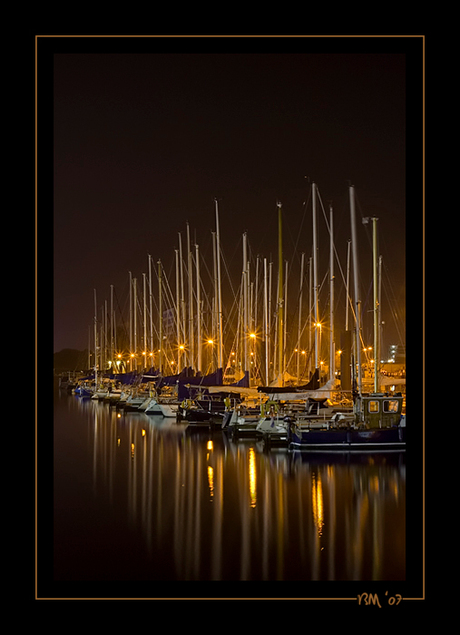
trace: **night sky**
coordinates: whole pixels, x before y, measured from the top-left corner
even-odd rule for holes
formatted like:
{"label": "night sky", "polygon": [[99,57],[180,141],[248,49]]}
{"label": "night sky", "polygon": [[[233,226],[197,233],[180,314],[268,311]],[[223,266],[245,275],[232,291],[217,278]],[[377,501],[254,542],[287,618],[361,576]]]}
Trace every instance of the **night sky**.
{"label": "night sky", "polygon": [[[379,216],[380,251],[399,315],[403,319],[406,276],[406,219],[411,209],[419,220],[421,166],[420,145],[422,38],[206,38],[64,38],[39,38],[38,55],[38,163],[38,252],[40,258],[40,229],[50,220],[45,193],[52,193],[54,300],[54,352],[66,348],[85,349],[88,345],[88,328],[93,322],[93,289],[97,290],[99,306],[110,297],[110,285],[114,285],[121,307],[127,302],[129,270],[142,284],[142,273],[148,271],[148,255],[161,260],[175,290],[174,260],[180,231],[185,246],[186,224],[212,270],[211,232],[215,230],[214,197],[219,200],[222,250],[236,290],[240,282],[243,232],[247,231],[252,256],[270,257],[277,267],[277,199],[283,203],[284,257],[292,263],[293,283],[297,287],[301,251],[311,256],[312,240],[309,181],[315,181],[325,207],[332,200],[336,247],[345,271],[347,241],[350,237],[348,184],[356,189],[363,301],[367,299],[372,274],[370,232],[361,224],[361,216]],[[329,241],[322,211],[319,207],[320,261],[319,279],[327,273]],[[382,308],[388,327],[388,337],[399,338],[384,294]],[[417,168],[415,176],[409,179],[407,167],[415,153]],[[338,269],[336,297],[344,307],[342,284]],[[407,210],[408,194],[416,191]],[[371,328],[371,312],[366,318]]]}

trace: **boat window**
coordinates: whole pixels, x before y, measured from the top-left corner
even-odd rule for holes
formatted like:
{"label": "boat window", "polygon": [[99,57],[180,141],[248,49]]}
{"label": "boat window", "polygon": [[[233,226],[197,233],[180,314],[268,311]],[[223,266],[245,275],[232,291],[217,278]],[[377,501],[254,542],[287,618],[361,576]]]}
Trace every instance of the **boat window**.
{"label": "boat window", "polygon": [[368,409],[369,407],[369,412],[372,413],[379,412],[379,402],[377,401],[371,400],[373,401],[369,401],[369,404]]}
{"label": "boat window", "polygon": [[384,412],[388,412],[393,413],[398,412],[398,406],[399,404],[397,400],[385,400],[383,403],[383,408]]}

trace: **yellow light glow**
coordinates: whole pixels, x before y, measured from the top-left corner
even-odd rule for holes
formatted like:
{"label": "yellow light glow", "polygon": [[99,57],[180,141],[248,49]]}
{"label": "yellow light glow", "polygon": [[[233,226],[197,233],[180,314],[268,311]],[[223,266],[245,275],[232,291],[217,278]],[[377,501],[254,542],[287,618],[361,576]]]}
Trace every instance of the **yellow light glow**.
{"label": "yellow light glow", "polygon": [[214,342],[212,339],[208,339],[210,340],[207,340],[207,343],[212,345]]}
{"label": "yellow light glow", "polygon": [[207,467],[208,479],[208,483],[210,491],[210,494],[211,498],[213,497],[214,485],[213,470],[214,469],[210,466]]}
{"label": "yellow light glow", "polygon": [[317,478],[313,472],[312,479],[312,509],[315,523],[319,536],[323,535],[322,534],[322,530],[324,523],[323,494],[322,489],[321,477],[318,473]]}
{"label": "yellow light glow", "polygon": [[207,445],[207,450],[213,450],[213,442],[212,440],[208,440]]}
{"label": "yellow light glow", "polygon": [[251,507],[254,508],[256,507],[256,467],[255,452],[252,446],[249,450],[249,486],[251,502]]}
{"label": "yellow light glow", "polygon": [[252,339],[256,338],[256,337],[255,333],[251,333],[250,336],[250,338],[254,338]]}

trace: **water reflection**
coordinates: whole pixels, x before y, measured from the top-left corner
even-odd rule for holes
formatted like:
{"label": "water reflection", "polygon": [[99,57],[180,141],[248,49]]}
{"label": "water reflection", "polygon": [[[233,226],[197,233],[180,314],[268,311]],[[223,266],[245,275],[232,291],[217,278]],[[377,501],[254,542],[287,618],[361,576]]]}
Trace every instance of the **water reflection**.
{"label": "water reflection", "polygon": [[87,451],[91,457],[91,478],[93,495],[106,502],[117,513],[117,528],[124,524],[142,531],[146,560],[154,577],[184,580],[398,580],[405,578],[405,463],[403,455],[321,457],[287,453],[284,449],[265,453],[262,445],[253,441],[232,442],[220,431],[198,431],[170,420],[159,420],[144,414],[131,413],[120,416],[106,405],[65,396],[63,412],[56,410],[56,428],[64,426],[65,412],[75,415],[70,420],[73,433],[84,434]]}

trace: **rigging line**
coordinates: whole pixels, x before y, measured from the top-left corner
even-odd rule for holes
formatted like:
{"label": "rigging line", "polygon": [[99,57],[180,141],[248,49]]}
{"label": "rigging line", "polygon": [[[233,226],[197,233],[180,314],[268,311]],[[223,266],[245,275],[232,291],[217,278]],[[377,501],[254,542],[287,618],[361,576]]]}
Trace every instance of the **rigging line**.
{"label": "rigging line", "polygon": [[[387,270],[384,262],[384,270],[387,278],[383,278],[383,284],[386,297],[390,311],[391,312],[395,327],[397,331],[400,343],[402,345],[404,344],[404,340],[401,333],[400,329],[399,320],[405,327],[405,321],[399,317],[397,312],[394,307],[394,303],[396,303],[396,299]],[[389,291],[386,285],[388,285],[393,295],[393,298],[390,298]]]}
{"label": "rigging line", "polygon": [[[240,251],[240,246],[242,242],[242,235],[240,235],[240,236],[237,242],[236,242],[234,251],[232,256],[230,260],[230,264],[232,263],[235,258],[236,254]],[[223,253],[222,250],[223,249],[222,244],[222,240],[219,242],[221,242],[220,247],[221,254]]]}
{"label": "rigging line", "polygon": [[297,240],[295,244],[295,252],[297,252],[298,243],[300,239],[301,233],[301,232],[306,215],[309,201],[310,201],[311,195],[311,187],[308,191],[308,197],[306,201],[304,201],[303,206],[304,210],[300,225],[299,232],[298,230]]}
{"label": "rigging line", "polygon": [[118,297],[115,286],[114,287],[114,293],[116,302],[118,307],[121,320],[124,333],[127,338],[128,336],[128,330],[123,317],[123,313],[121,309]]}
{"label": "rigging line", "polygon": [[[235,297],[231,308],[224,325],[224,332],[230,332],[237,333],[239,326],[239,309],[240,299]],[[235,319],[234,314],[238,317],[238,324],[235,330],[234,321]],[[242,290],[243,286],[243,282],[241,282],[240,287],[240,297]]]}
{"label": "rigging line", "polygon": [[[343,272],[341,264],[335,244],[334,240],[333,246],[334,252],[339,269],[345,288],[346,288],[346,283],[345,276]],[[329,226],[327,218],[320,194],[318,190],[317,191],[321,206],[326,223],[329,232]],[[356,314],[354,310],[351,294],[348,294],[348,301],[355,320],[356,322]]]}
{"label": "rigging line", "polygon": [[229,271],[226,260],[223,250],[222,244],[220,242],[220,253],[221,257],[227,276],[234,299],[235,300],[236,299],[236,295],[233,286]]}

